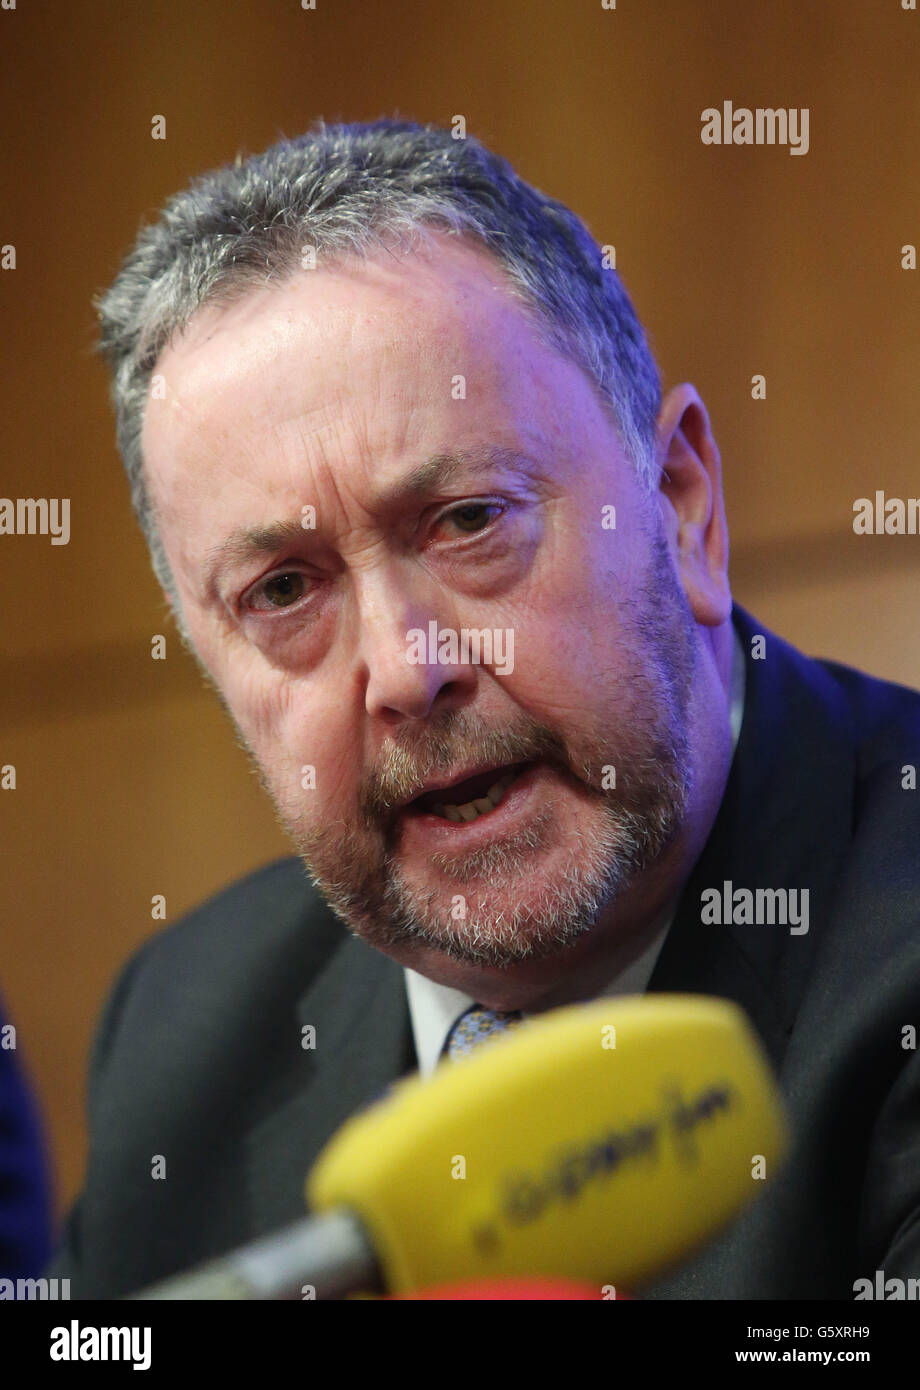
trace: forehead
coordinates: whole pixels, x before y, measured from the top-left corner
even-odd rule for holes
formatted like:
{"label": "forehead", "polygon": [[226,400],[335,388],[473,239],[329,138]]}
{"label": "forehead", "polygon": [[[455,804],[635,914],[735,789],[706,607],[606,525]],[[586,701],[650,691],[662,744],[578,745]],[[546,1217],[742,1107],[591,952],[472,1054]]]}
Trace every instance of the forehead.
{"label": "forehead", "polygon": [[500,265],[484,248],[464,239],[425,228],[418,250],[377,251],[366,259],[342,259],[313,270],[295,270],[280,282],[238,290],[229,304],[216,300],[203,306],[161,354],[155,368],[176,401],[205,400],[211,391],[237,389],[262,368],[275,368],[283,358],[297,356],[312,378],[324,374],[330,352],[342,351],[352,369],[379,362],[382,369],[396,362],[426,337],[459,349],[475,346],[478,352],[497,339],[525,351],[529,338],[537,347],[544,339],[534,311],[515,297]]}
{"label": "forehead", "polygon": [[[533,311],[512,293],[502,268],[484,248],[469,240],[426,229],[417,248],[383,250],[364,260],[353,259],[296,272],[278,283],[249,287],[230,303],[206,303],[160,356],[152,378],[166,384],[160,394],[148,392],[141,440],[148,482],[161,516],[166,520],[197,491],[267,476],[293,478],[305,462],[365,473],[370,465],[387,472],[414,452],[434,452],[479,434],[499,443],[558,447],[584,416],[587,377],[546,343]],[[458,408],[453,386],[461,376],[468,408]],[[570,408],[558,409],[560,393]],[[497,426],[509,437],[494,438]]]}

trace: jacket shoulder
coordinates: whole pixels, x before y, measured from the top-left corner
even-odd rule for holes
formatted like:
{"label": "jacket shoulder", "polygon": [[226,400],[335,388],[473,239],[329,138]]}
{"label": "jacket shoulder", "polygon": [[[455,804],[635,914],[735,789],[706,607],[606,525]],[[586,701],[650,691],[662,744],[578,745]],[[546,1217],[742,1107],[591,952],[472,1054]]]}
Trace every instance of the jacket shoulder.
{"label": "jacket shoulder", "polygon": [[[92,1062],[93,1075],[103,1064],[103,1054],[110,1051],[114,1032],[131,1036],[133,1047],[152,1047],[154,1038],[165,1054],[181,1040],[209,1054],[214,1038],[243,1018],[254,1024],[256,1017],[292,993],[302,992],[349,935],[310,882],[300,859],[288,858],[271,863],[227,886],[142,944],[123,966],[106,1010]],[[117,1050],[122,1058],[128,1055],[123,1046]]]}
{"label": "jacket shoulder", "polygon": [[920,756],[920,692],[906,686],[869,675],[845,664],[825,659],[814,661],[833,681],[847,705],[860,749],[860,770],[867,773],[876,763],[912,753]]}
{"label": "jacket shoulder", "polygon": [[[143,1265],[144,1247],[112,1235],[127,1224],[142,1232],[153,1249],[160,1236],[147,1178],[152,1153],[172,1156],[171,1202],[201,1203],[193,1188],[205,1153],[218,1143],[229,1149],[231,1138],[278,1102],[277,1060],[291,1055],[291,1034],[300,1042],[296,1004],[348,936],[312,886],[299,858],[273,862],[229,885],[142,944],[122,966],[104,1004],[91,1051],[87,1103],[90,1152],[84,1189],[69,1212],[48,1277],[72,1278],[74,1298],[98,1296],[101,1289],[131,1289],[154,1277]],[[228,1199],[224,1209],[228,1244],[243,1239],[232,1223],[243,1218],[244,1203]],[[211,1178],[216,1184],[222,1170],[217,1164]]]}
{"label": "jacket shoulder", "polygon": [[[808,709],[812,728],[841,752],[849,748],[856,756],[856,777],[869,775],[876,766],[913,753],[920,757],[920,690],[880,678],[836,660],[807,655],[760,623],[754,616],[735,603],[731,617],[745,648],[755,636],[765,636],[780,659],[773,670],[765,685],[764,705],[779,704],[789,714]],[[749,673],[758,665],[746,653]]]}
{"label": "jacket shoulder", "polygon": [[242,961],[262,955],[274,940],[297,926],[304,916],[322,905],[301,861],[295,857],[288,857],[270,863],[234,881],[186,912],[173,924],[164,928],[141,944],[129,960],[126,969],[139,964],[176,963],[178,957],[191,963],[197,959],[207,960],[213,950],[238,952]]}

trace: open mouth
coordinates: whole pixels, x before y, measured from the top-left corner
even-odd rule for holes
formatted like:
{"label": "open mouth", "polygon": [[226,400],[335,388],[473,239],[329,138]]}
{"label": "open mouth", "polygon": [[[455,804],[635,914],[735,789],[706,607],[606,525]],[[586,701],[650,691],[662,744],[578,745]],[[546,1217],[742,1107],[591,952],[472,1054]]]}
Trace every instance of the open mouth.
{"label": "open mouth", "polygon": [[433,815],[453,822],[471,822],[495,809],[505,797],[508,789],[532,764],[527,761],[517,764],[487,770],[448,787],[422,794],[404,808],[407,813],[416,815],[423,814]]}

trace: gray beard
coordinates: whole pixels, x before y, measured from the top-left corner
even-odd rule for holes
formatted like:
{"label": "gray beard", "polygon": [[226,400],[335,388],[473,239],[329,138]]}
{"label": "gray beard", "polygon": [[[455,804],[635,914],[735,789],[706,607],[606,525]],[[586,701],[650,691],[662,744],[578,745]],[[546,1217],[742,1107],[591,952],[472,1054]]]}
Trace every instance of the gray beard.
{"label": "gray beard", "polygon": [[[282,820],[316,886],[348,930],[385,952],[395,947],[433,947],[453,961],[503,968],[550,957],[571,946],[594,927],[601,912],[663,854],[683,824],[693,787],[688,710],[697,654],[695,625],[684,593],[676,581],[662,533],[653,538],[649,566],[639,605],[627,607],[632,689],[641,736],[641,745],[615,750],[610,733],[596,727],[574,758],[560,733],[523,717],[510,728],[490,731],[462,709],[429,721],[415,745],[399,744],[364,786],[358,815],[364,836],[349,827],[333,840],[328,832],[308,834],[294,822]],[[534,856],[553,839],[554,815],[547,807],[519,832],[462,857],[435,853],[431,862],[458,887],[456,897],[440,887],[425,891],[409,885],[394,851],[397,806],[433,775],[465,761],[499,766],[540,757],[597,798],[599,823],[581,835],[562,870],[551,873],[534,897]],[[508,897],[518,881],[532,900],[502,908],[485,894],[467,902],[464,885],[483,880],[499,881]],[[605,763],[627,774],[620,788],[606,789],[599,785]]]}

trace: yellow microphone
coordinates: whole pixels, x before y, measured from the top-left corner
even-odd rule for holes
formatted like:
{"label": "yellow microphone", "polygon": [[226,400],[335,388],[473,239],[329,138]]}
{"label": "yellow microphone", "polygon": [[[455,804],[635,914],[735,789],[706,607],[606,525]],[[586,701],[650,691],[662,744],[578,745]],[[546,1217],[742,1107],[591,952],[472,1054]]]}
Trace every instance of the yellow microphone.
{"label": "yellow microphone", "polygon": [[442,1063],[433,1077],[403,1079],[378,1103],[352,1117],[330,1140],[306,1181],[309,1220],[134,1297],[179,1298],[261,1298],[297,1295],[311,1285],[318,1297],[338,1297],[350,1292],[401,1293],[459,1281],[545,1276],[636,1290],[692,1252],[754,1200],[781,1164],[788,1145],[787,1121],[770,1065],[745,1014],[731,1002],[703,996],[657,995],[607,999],[535,1015],[456,1062]]}
{"label": "yellow microphone", "polygon": [[429,1084],[414,1078],[399,1084],[388,1099],[345,1124],[320,1156],[307,1182],[308,1205],[316,1212],[345,1207],[358,1216],[369,1234],[387,1289],[398,1292],[459,1279],[544,1275],[622,1284],[633,1289],[689,1252],[753,1200],[764,1185],[754,1173],[775,1171],[786,1148],[786,1130],[776,1087],[759,1043],[741,1010],[726,1001],[696,996],[642,996],[563,1008],[537,1016],[457,1063],[444,1065]]}

